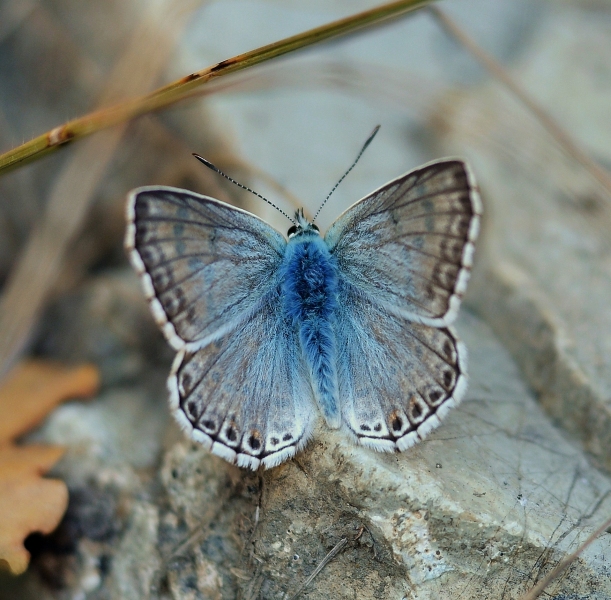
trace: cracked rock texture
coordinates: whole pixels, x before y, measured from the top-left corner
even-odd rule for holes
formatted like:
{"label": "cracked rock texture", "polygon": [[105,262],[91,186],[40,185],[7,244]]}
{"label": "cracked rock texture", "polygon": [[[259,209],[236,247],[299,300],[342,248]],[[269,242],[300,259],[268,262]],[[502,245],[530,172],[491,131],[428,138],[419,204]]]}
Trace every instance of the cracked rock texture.
{"label": "cracked rock texture", "polygon": [[[347,543],[306,589],[308,598],[483,598],[517,598],[568,553],[572,552],[611,508],[611,483],[606,475],[595,469],[576,443],[551,424],[520,377],[515,363],[483,322],[464,311],[457,326],[470,351],[470,386],[466,399],[427,440],[406,453],[386,455],[349,445],[342,435],[320,426],[312,444],[292,461],[269,471],[250,473],[231,466],[186,439],[171,424],[158,473],[145,468],[141,457],[131,467],[112,455],[113,437],[96,439],[96,453],[83,453],[82,440],[76,442],[58,470],[72,483],[100,489],[115,499],[120,526],[102,543],[91,545],[85,536],[78,541],[78,564],[71,573],[81,589],[92,580],[91,565],[97,566],[99,587],[88,591],[88,598],[173,598],[249,598],[284,599],[297,591],[323,559],[344,538]],[[547,589],[550,594],[597,598],[611,597],[611,573],[605,558],[611,551],[611,535],[605,534],[586,550],[565,576]],[[82,407],[76,414],[71,406],[61,407],[38,435],[50,440],[68,413],[76,430],[96,418],[100,430],[130,418],[136,402],[142,405],[140,427],[133,428],[132,438],[146,437],[154,420],[151,399],[135,395],[131,403],[100,402]]]}

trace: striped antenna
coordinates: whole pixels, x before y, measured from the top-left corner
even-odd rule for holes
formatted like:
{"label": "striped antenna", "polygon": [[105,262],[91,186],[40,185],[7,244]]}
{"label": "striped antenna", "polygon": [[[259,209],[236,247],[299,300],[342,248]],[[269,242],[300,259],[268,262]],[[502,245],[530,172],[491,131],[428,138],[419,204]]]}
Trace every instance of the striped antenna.
{"label": "striped antenna", "polygon": [[293,223],[296,221],[290,217],[281,209],[273,203],[263,196],[250,188],[238,182],[224,173],[209,161],[201,156],[193,152],[193,156],[209,168],[220,175],[239,187],[253,194],[263,200],[278,211]]}
{"label": "striped antenna", "polygon": [[352,164],[335,185],[325,199],[317,211],[312,222],[313,223],[328,200],[340,184],[356,165],[360,159],[364,152],[372,141],[380,129],[380,125],[377,125],[363,145],[356,158]]}

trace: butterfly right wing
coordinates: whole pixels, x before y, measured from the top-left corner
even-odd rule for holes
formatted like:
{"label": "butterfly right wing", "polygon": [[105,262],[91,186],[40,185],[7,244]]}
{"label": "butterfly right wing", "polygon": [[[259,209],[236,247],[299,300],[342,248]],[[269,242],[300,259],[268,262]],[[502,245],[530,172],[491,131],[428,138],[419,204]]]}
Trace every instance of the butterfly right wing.
{"label": "butterfly right wing", "polygon": [[337,324],[338,371],[343,423],[357,442],[380,451],[404,450],[424,438],[463,397],[466,387],[466,350],[449,326],[455,319],[469,277],[482,208],[477,189],[468,166],[459,159],[442,159],[420,167],[388,183],[353,205],[339,217],[326,234],[325,240],[338,265],[339,277]]}
{"label": "butterfly right wing", "polygon": [[384,305],[390,311],[412,321],[438,327],[447,326],[454,321],[470,275],[475,241],[478,233],[482,207],[476,185],[468,166],[459,159],[442,159],[425,165],[393,180],[354,204],[339,217],[324,236],[330,251],[337,261],[342,277],[374,302]]}
{"label": "butterfly right wing", "polygon": [[171,406],[180,425],[194,439],[219,456],[239,466],[255,469],[262,465],[267,468],[275,466],[291,457],[308,441],[317,412],[308,371],[303,358],[296,329],[283,312],[279,287],[277,286],[264,296],[258,310],[232,330],[221,335],[209,344],[193,351],[184,348],[177,355],[168,382]]}
{"label": "butterfly right wing", "polygon": [[451,327],[433,327],[405,319],[374,303],[345,281],[340,281],[339,295],[341,299],[337,313],[338,375],[343,423],[349,434],[359,443],[379,451],[403,451],[423,439],[465,395],[467,360],[466,350]]}
{"label": "butterfly right wing", "polygon": [[230,329],[253,310],[269,290],[284,253],[286,241],[282,235],[256,216],[217,200],[179,189],[158,186],[137,188],[129,194],[127,209],[128,224],[125,243],[132,264],[140,275],[155,318],[171,345],[176,349],[201,347],[221,333]]}

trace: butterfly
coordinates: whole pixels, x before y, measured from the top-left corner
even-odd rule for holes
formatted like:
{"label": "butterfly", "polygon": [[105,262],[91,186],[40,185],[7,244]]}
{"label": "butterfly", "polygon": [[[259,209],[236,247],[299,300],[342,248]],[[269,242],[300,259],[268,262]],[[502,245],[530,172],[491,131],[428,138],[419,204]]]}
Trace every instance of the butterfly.
{"label": "butterfly", "polygon": [[231,463],[251,469],[276,467],[306,445],[319,414],[331,429],[343,429],[353,441],[380,452],[404,451],[424,438],[463,397],[466,387],[466,351],[450,324],[455,320],[470,274],[482,208],[474,178],[464,161],[444,158],[422,166],[387,183],[348,208],[322,237],[317,226],[298,211],[286,237],[255,215],[212,198],[177,188],[156,186],[138,188],[128,194],[125,248],[140,277],[155,320],[177,353],[168,380],[170,407],[180,426],[196,441]]}

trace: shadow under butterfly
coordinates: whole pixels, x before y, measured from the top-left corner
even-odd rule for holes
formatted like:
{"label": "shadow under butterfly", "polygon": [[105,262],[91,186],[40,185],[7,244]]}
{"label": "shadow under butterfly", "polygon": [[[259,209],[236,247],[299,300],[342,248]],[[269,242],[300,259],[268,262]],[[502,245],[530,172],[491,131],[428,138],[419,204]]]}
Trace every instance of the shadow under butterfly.
{"label": "shadow under butterfly", "polygon": [[[131,263],[139,274],[154,317],[177,354],[168,381],[171,408],[180,426],[194,439],[229,462],[253,469],[276,466],[291,457],[307,443],[319,413],[331,429],[343,429],[353,441],[378,451],[403,451],[422,440],[463,397],[466,389],[466,351],[450,324],[454,321],[469,278],[482,209],[477,188],[468,166],[459,159],[442,159],[424,165],[385,184],[346,210],[321,238],[318,227],[298,210],[286,238],[258,217],[209,197],[170,187],[153,186],[137,188],[128,195],[126,245]],[[340,182],[352,169],[377,132],[377,126]],[[204,163],[226,177],[206,160],[197,156]]]}

